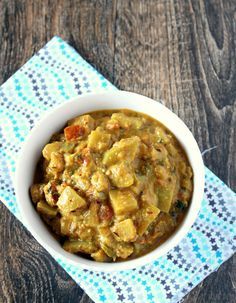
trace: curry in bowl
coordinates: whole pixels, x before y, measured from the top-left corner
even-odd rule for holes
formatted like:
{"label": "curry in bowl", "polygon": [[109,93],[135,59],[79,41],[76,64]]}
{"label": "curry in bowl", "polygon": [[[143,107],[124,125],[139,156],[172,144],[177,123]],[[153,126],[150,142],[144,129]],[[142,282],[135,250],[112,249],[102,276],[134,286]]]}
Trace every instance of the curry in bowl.
{"label": "curry in bowl", "polygon": [[186,155],[176,138],[169,130],[156,120],[144,114],[128,110],[105,110],[82,115],[70,120],[65,128],[60,132],[53,135],[50,141],[42,150],[42,156],[37,167],[34,183],[30,189],[31,197],[39,214],[59,240],[66,251],[86,256],[100,262],[110,262],[136,258],[149,252],[165,241],[178,228],[186,213],[193,193],[193,173]]}

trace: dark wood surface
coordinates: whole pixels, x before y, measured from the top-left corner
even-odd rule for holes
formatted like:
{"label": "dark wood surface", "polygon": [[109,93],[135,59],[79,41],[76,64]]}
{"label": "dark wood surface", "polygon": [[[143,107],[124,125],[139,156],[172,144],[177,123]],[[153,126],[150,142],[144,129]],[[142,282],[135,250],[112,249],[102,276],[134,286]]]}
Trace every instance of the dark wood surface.
{"label": "dark wood surface", "polygon": [[[111,81],[121,89],[138,92],[153,98],[164,100],[165,104],[183,119],[195,135],[201,150],[216,146],[218,147],[204,156],[205,164],[232,188],[236,188],[235,168],[236,158],[235,138],[236,120],[235,102],[236,98],[236,0],[230,0],[133,0],[101,1],[83,0],[74,1],[58,0],[0,0],[0,84],[5,81],[54,35],[58,35],[69,42],[92,64]],[[92,302],[88,297],[9,212],[1,203],[0,214],[0,302],[57,302],[76,302],[85,303]],[[223,264],[217,272],[213,273],[198,286],[185,298],[184,303],[235,303],[236,274],[234,257]]]}

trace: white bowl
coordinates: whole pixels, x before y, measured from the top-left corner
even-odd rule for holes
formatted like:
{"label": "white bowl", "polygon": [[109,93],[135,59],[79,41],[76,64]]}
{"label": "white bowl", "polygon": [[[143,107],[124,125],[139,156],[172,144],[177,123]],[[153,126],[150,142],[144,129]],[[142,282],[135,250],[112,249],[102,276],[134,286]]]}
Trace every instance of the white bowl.
{"label": "white bowl", "polygon": [[[192,134],[183,121],[172,112],[160,103],[144,96],[137,94],[118,90],[113,92],[95,93],[80,96],[57,107],[44,116],[40,122],[33,128],[24,144],[19,158],[17,164],[15,183],[17,200],[24,223],[38,242],[54,256],[64,259],[71,264],[79,266],[86,269],[105,271],[125,270],[144,265],[158,258],[166,253],[179,243],[189,230],[196,218],[201,205],[204,188],[204,166],[200,151],[196,142]],[[126,108],[149,115],[161,122],[174,134],[181,144],[187,155],[193,170],[194,176],[194,187],[192,199],[187,213],[184,220],[175,233],[160,246],[143,256],[132,260],[115,263],[101,263],[94,261],[66,252],[50,233],[33,206],[29,193],[29,189],[32,184],[37,161],[38,161],[43,147],[49,140],[52,134],[63,128],[67,120],[86,112],[108,109],[121,109]]]}

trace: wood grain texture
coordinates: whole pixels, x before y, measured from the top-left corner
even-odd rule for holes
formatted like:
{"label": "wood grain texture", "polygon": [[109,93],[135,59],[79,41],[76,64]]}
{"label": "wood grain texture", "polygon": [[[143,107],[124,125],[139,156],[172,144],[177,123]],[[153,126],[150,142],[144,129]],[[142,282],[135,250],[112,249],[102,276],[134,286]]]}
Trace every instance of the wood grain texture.
{"label": "wood grain texture", "polygon": [[[121,89],[133,91],[161,100],[184,120],[194,134],[202,151],[213,146],[218,147],[204,156],[205,164],[231,187],[236,190],[235,166],[236,160],[235,140],[236,136],[236,89],[236,2],[232,0],[165,0],[97,0],[46,0],[42,1],[26,0],[0,0],[0,84],[5,81],[54,35],[58,35],[69,42],[92,64],[111,81]],[[8,211],[1,203],[0,208],[0,282],[0,302],[65,302],[88,303],[92,302],[61,268]],[[212,274],[199,285],[185,298],[184,303],[226,302],[231,303],[235,302],[236,271],[235,266],[235,256],[222,265],[218,271]]]}

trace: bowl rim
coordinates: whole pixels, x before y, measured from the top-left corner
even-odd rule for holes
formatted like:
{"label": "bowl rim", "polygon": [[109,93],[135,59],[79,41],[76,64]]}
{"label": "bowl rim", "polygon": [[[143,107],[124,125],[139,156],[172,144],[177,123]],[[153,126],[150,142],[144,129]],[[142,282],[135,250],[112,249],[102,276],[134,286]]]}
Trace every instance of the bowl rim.
{"label": "bowl rim", "polygon": [[[23,222],[34,237],[50,254],[58,259],[64,260],[63,258],[71,265],[79,266],[84,269],[107,272],[115,271],[119,271],[136,268],[147,264],[158,259],[177,245],[184,237],[190,229],[196,218],[200,209],[204,190],[204,163],[197,143],[191,132],[184,122],[173,112],[161,103],[160,102],[140,94],[126,91],[114,90],[115,91],[92,93],[87,93],[73,98],[55,107],[44,114],[31,130],[22,146],[16,165],[15,184],[16,197]],[[68,253],[62,247],[59,251],[47,244],[43,238],[41,237],[33,226],[32,222],[25,214],[25,208],[23,205],[22,200],[25,195],[24,190],[21,185],[22,183],[22,170],[24,170],[25,158],[25,154],[30,142],[33,141],[35,136],[44,122],[61,110],[77,102],[82,102],[87,99],[92,99],[96,102],[95,100],[101,97],[112,99],[115,96],[126,98],[140,99],[143,103],[158,107],[167,113],[171,117],[175,119],[184,129],[191,143],[191,148],[193,148],[195,153],[195,160],[198,164],[194,171],[194,191],[190,206],[186,214],[182,223],[172,235],[158,247],[144,255],[137,258],[125,261],[110,263],[105,263],[89,260],[74,254]],[[128,103],[126,108],[136,111]],[[34,209],[34,207],[28,193],[28,199]],[[122,109],[117,102],[116,109]],[[187,155],[188,155],[188,151],[183,147]],[[171,131],[176,137],[176,132]],[[41,218],[40,219],[44,225],[45,224]],[[165,127],[170,128],[163,123]],[[198,186],[196,186],[196,181],[198,182]],[[65,119],[64,123],[68,120],[69,119]],[[77,116],[75,112],[74,117]],[[158,120],[155,116],[154,119]]]}

